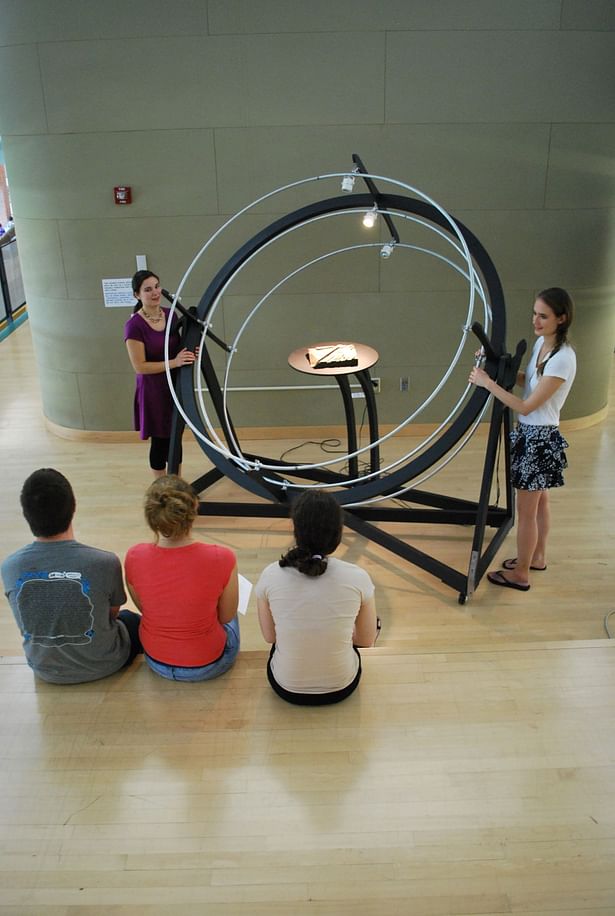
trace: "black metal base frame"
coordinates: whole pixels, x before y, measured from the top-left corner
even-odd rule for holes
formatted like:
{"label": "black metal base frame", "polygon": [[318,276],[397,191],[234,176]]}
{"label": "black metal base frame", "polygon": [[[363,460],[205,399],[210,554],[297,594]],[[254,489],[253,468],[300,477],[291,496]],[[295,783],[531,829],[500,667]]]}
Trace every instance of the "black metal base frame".
{"label": "black metal base frame", "polygon": [[[345,526],[431,574],[459,592],[459,602],[463,604],[472,595],[514,522],[514,492],[510,478],[510,439],[511,412],[498,401],[493,402],[478,501],[467,500],[411,488],[401,495],[390,497],[410,505],[343,506]],[[468,570],[462,572],[438,560],[378,526],[379,522],[391,523],[474,526]],[[240,501],[227,502],[205,499],[200,501],[198,514],[206,516],[261,518],[284,518],[290,515],[293,497],[302,489],[274,486],[266,480],[264,472],[252,471],[249,477],[262,488],[266,488],[266,501],[260,503]],[[351,495],[355,485],[349,483],[352,477],[323,468],[314,468],[298,471],[294,465],[278,459],[277,464],[289,469],[287,480],[297,478],[318,483],[332,484]],[[498,358],[496,377],[503,386],[510,388],[516,376],[524,348],[521,344],[514,358],[506,354]],[[500,508],[489,503],[494,478],[497,472],[498,454],[501,438],[503,442],[503,461],[505,470],[504,505]],[[204,494],[218,481],[227,475],[218,466],[213,468],[191,483],[198,495]],[[172,438],[170,470],[177,470],[175,455],[184,425],[176,410]],[[379,479],[382,497],[397,493],[397,485],[387,487],[388,478],[382,475]],[[245,453],[244,457],[253,462],[269,463],[271,458]],[[278,473],[267,472],[267,476],[283,483],[285,479]],[[495,361],[489,342],[484,341],[488,356]],[[496,531],[485,545],[487,527]],[[482,340],[482,329],[474,327],[475,331]],[[201,442],[202,449],[207,452],[207,443]]]}
{"label": "black metal base frame", "polygon": [[[472,595],[514,522],[514,493],[510,478],[510,410],[496,400],[493,404],[478,501],[470,501],[409,488],[402,496],[394,495],[451,451],[479,416],[489,395],[484,388],[475,389],[468,402],[439,439],[409,463],[387,475],[378,474],[378,432],[370,420],[370,476],[351,483],[357,476],[356,458],[349,458],[349,476],[323,468],[299,469],[280,460],[239,453],[234,426],[225,409],[223,395],[205,338],[199,335],[218,296],[244,262],[265,245],[289,229],[324,214],[376,204],[391,222],[388,211],[415,213],[450,232],[450,225],[437,209],[421,200],[379,193],[371,180],[365,179],[370,195],[350,195],[326,200],[304,207],[275,221],[243,245],[216,274],[203,295],[197,309],[181,310],[184,317],[184,345],[191,348],[201,344],[201,372],[228,447],[227,456],[211,446],[209,436],[198,437],[199,445],[215,467],[191,483],[197,494],[202,494],[224,476],[261,499],[263,503],[200,501],[200,515],[262,518],[289,517],[293,498],[304,489],[288,486],[291,478],[335,485],[334,495],[343,509],[346,526],[433,575],[458,592],[460,604]],[[459,220],[455,221],[483,277],[492,309],[492,337],[490,341],[479,324],[471,326],[484,348],[487,373],[508,391],[514,386],[526,341],[520,342],[514,356],[504,352],[505,312],[503,291],[493,263],[476,237]],[[464,574],[378,527],[379,522],[474,526],[468,570]],[[196,400],[191,366],[179,370],[176,388],[178,399],[195,429],[204,430]],[[503,508],[488,504],[496,471],[500,437],[503,441],[505,477]],[[179,449],[185,422],[175,408],[169,457],[169,470],[177,472]],[[256,461],[256,467],[276,463],[280,471],[249,470],[233,457]],[[388,497],[410,505],[361,505],[376,497]],[[368,375],[362,387],[367,398],[373,395]],[[496,529],[492,539],[485,543],[486,527]],[[214,343],[229,351],[229,347],[213,335]]]}
{"label": "black metal base frame", "polygon": [[[383,505],[343,507],[345,526],[436,577],[459,593],[459,602],[463,604],[472,595],[514,523],[514,493],[508,472],[509,460],[510,411],[495,401],[493,406],[478,501],[466,500],[416,489],[411,489],[394,499],[420,507]],[[468,570],[463,572],[438,560],[378,526],[378,522],[406,524],[458,525],[474,527]],[[201,499],[198,514],[205,516],[259,518],[288,518],[292,507],[292,495],[301,491],[294,488],[285,490],[272,487],[271,497],[276,501],[254,502],[237,501],[229,502]],[[498,448],[501,434],[503,438],[505,474],[504,505],[500,507],[489,504],[492,483],[497,470]],[[346,476],[322,469],[315,469],[302,473],[292,470],[292,476],[344,486]],[[200,496],[226,475],[215,467],[191,483]],[[270,459],[246,454],[246,458],[265,462]],[[487,527],[496,531],[485,545]]]}

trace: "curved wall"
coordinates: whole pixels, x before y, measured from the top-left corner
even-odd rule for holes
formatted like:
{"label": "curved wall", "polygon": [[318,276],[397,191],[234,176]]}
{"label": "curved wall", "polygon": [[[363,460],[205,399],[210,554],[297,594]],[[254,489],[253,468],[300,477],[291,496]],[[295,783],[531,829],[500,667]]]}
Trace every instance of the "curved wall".
{"label": "curved wall", "polygon": [[[350,154],[357,150],[374,172],[403,179],[435,197],[479,236],[498,268],[508,303],[510,347],[529,332],[533,295],[543,286],[562,285],[572,290],[578,305],[575,335],[580,371],[564,417],[587,416],[605,407],[614,338],[615,236],[615,14],[613,5],[595,0],[535,0],[531,3],[479,0],[470,4],[407,0],[377,6],[367,0],[304,3],[299,0],[213,0],[200,4],[185,0],[114,0],[102,5],[63,0],[53,4],[26,0],[3,5],[0,56],[0,122],[46,416],[57,424],[77,429],[126,429],[130,427],[133,379],[121,336],[128,310],[103,309],[100,278],[130,276],[141,253],[172,290],[203,240],[234,210],[282,183],[313,174],[350,168]],[[410,375],[412,393],[428,392],[441,374],[460,335],[455,306],[463,294],[427,271],[376,258],[321,267],[275,298],[253,334],[249,352],[238,358],[235,384],[250,386],[284,384],[289,378],[279,359],[338,315],[340,333],[351,324],[356,339],[366,339],[380,349],[381,417],[388,422],[408,413],[398,376]],[[339,406],[303,392],[235,395],[232,414],[237,425],[339,422]],[[228,334],[276,267],[265,258],[226,298],[216,331]],[[135,202],[129,207],[113,206],[112,187],[131,184]],[[315,239],[289,240],[284,259],[302,258]],[[208,277],[204,268],[186,289],[188,304],[197,300]],[[271,211],[246,222],[250,232],[277,216]],[[424,420],[440,419],[437,404]]]}

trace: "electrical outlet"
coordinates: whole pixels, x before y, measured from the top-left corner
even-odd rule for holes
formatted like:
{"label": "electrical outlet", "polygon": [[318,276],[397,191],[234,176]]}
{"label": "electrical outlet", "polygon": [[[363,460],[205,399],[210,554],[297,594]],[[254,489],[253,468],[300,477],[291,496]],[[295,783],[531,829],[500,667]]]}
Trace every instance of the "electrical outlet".
{"label": "electrical outlet", "polygon": [[400,391],[403,392],[407,392],[409,389],[409,379],[407,376],[404,376],[400,377]]}
{"label": "electrical outlet", "polygon": [[372,377],[371,380],[372,385],[376,393],[380,393],[381,389],[381,378],[379,377]]}

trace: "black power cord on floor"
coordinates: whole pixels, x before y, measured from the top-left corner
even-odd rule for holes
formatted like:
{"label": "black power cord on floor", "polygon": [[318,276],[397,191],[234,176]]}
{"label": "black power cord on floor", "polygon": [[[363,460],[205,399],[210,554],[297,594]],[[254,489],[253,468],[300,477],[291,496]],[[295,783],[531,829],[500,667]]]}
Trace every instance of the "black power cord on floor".
{"label": "black power cord on floor", "polygon": [[344,449],[340,449],[341,441],[339,438],[327,438],[329,439],[317,440],[306,440],[299,444],[284,451],[280,456],[280,460],[284,460],[285,456],[294,451],[308,445],[316,445],[320,447],[322,451],[328,454],[338,454],[345,455],[346,453]]}

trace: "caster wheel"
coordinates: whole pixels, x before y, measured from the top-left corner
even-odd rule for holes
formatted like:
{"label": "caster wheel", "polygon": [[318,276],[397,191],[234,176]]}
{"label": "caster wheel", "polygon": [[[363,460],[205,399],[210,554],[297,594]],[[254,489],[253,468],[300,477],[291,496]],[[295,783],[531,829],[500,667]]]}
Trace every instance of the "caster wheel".
{"label": "caster wheel", "polygon": [[460,593],[458,598],[458,602],[460,605],[464,605],[467,601],[467,595],[464,593]]}

